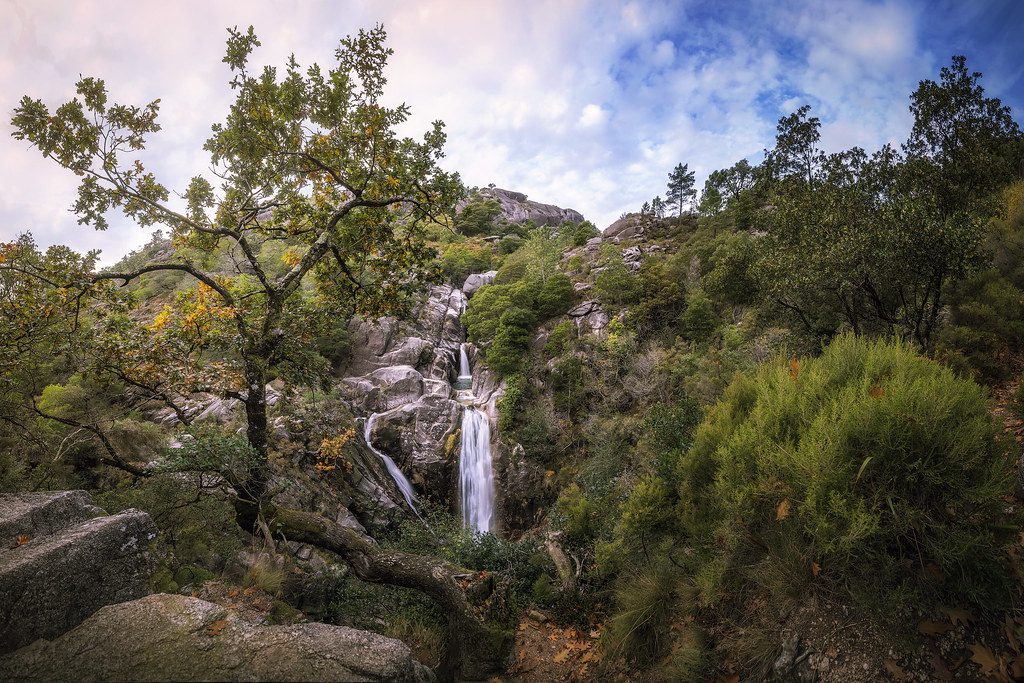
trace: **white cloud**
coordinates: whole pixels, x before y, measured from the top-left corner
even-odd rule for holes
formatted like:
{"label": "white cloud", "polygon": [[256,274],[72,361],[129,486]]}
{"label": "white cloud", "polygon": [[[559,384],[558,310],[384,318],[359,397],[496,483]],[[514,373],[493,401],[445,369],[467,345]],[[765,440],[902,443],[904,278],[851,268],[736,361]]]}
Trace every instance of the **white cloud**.
{"label": "white cloud", "polygon": [[582,111],[579,120],[579,124],[585,128],[590,128],[599,126],[605,122],[607,118],[607,112],[600,106],[596,104],[587,104]]}
{"label": "white cloud", "polygon": [[[388,69],[390,101],[409,103],[413,115],[402,131],[417,136],[436,118],[446,121],[449,141],[445,163],[471,185],[495,184],[525,192],[537,200],[577,208],[601,227],[664,190],[666,174],[677,162],[688,162],[700,176],[771,145],[776,118],[809,100],[822,120],[825,144],[874,146],[899,137],[909,128],[905,99],[917,80],[934,72],[915,40],[919,15],[900,2],[857,0],[820,7],[807,1],[747,8],[749,16],[689,17],[686,4],[665,1],[539,0],[531,3],[422,0],[415,2],[306,2],[286,5],[268,0],[201,1],[83,0],[71,4],[0,0],[7,21],[0,22],[0,111],[11,112],[23,92],[53,103],[70,96],[78,73],[105,77],[116,98],[141,103],[160,96],[163,127],[145,157],[176,190],[207,165],[201,146],[213,122],[223,118],[231,97],[222,56],[226,26],[253,24],[263,43],[253,62],[280,64],[291,50],[301,63],[329,63],[339,37],[380,21],[385,24],[394,53]],[[77,248],[102,247],[107,263],[148,239],[146,232],[118,219],[106,235],[76,225],[67,208],[74,200],[75,180],[11,138],[6,115],[0,122],[0,240],[30,227],[42,243],[64,242]]]}

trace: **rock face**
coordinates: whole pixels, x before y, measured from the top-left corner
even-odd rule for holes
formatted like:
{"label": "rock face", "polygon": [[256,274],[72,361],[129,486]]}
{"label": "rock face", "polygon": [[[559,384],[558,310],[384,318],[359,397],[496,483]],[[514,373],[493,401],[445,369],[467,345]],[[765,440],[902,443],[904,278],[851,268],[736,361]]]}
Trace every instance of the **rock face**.
{"label": "rock face", "polygon": [[606,335],[606,329],[610,321],[608,314],[597,301],[585,301],[566,313],[569,318],[573,319],[576,325],[578,336],[593,334],[600,338]]}
{"label": "rock face", "polygon": [[[354,351],[343,382],[353,409],[367,417],[377,414],[370,437],[375,447],[391,457],[420,493],[426,492],[442,499],[450,498],[454,470],[448,445],[460,422],[462,406],[455,400],[451,384],[458,375],[459,349],[465,334],[459,319],[466,305],[466,297],[462,291],[449,286],[433,286],[407,321],[384,317],[378,321],[354,319],[349,330]],[[400,504],[403,499],[396,493],[392,498]]]}
{"label": "rock face", "polygon": [[511,223],[522,223],[528,220],[532,221],[539,226],[557,226],[564,222],[581,222],[583,218],[582,214],[572,209],[565,209],[549,204],[544,204],[527,199],[525,194],[497,188],[483,188],[478,191],[479,196],[484,199],[493,199],[500,204],[503,216]]}
{"label": "rock face", "polygon": [[607,227],[603,232],[603,237],[607,239],[617,238],[620,239],[627,239],[642,238],[644,235],[643,219],[639,214],[631,213],[617,220]]}
{"label": "rock face", "polygon": [[73,680],[124,680],[147,681],[186,680],[369,681],[433,682],[432,672],[411,658],[409,648],[399,641],[373,633],[342,627],[311,623],[286,626],[263,626],[249,623],[220,606],[196,598],[167,594],[159,594],[103,608],[75,629],[52,641],[42,640],[0,660],[0,679],[30,681]]}
{"label": "rock face", "polygon": [[72,628],[103,606],[140,597],[149,593],[150,560],[147,550],[157,531],[148,515],[138,510],[127,510],[116,515],[104,516],[85,491],[0,496],[0,609],[0,652],[7,652],[40,638],[56,636]]}
{"label": "rock face", "polygon": [[462,290],[466,297],[470,297],[482,286],[493,283],[498,271],[489,271],[484,273],[476,273],[469,275],[463,285]]}

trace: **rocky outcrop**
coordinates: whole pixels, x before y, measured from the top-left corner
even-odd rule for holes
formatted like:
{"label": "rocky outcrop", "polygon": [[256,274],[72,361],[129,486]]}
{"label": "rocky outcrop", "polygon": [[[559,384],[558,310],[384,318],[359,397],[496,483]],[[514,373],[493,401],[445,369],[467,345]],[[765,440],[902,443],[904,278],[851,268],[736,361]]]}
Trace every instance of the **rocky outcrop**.
{"label": "rocky outcrop", "polygon": [[[354,351],[343,382],[350,403],[356,413],[366,416],[377,414],[370,437],[375,447],[392,458],[417,489],[447,500],[451,493],[453,466],[449,439],[458,428],[462,407],[454,398],[451,382],[458,376],[458,354],[464,335],[460,317],[466,305],[466,298],[462,291],[449,286],[434,286],[407,319],[354,320],[349,328]],[[487,280],[485,273],[477,279]]]}
{"label": "rocky outcrop", "polygon": [[497,201],[501,207],[502,215],[509,223],[523,223],[527,221],[532,221],[539,226],[557,226],[564,222],[581,222],[583,218],[582,214],[572,209],[566,209],[529,200],[525,194],[493,187],[479,189],[477,193],[482,200],[491,199]]}
{"label": "rocky outcrop", "polygon": [[160,594],[103,608],[73,630],[54,640],[42,640],[0,660],[0,679],[27,681],[79,680],[123,680],[146,681],[188,680],[365,681],[425,682],[434,680],[434,674],[413,659],[407,646],[397,640],[369,632],[344,627],[310,623],[285,626],[266,626],[249,623],[223,607],[196,598],[167,594]]}
{"label": "rocky outcrop", "polygon": [[343,380],[354,388],[360,406],[368,413],[383,412],[415,401],[424,394],[424,379],[421,373],[408,364],[380,368],[362,377]]}
{"label": "rocky outcrop", "polygon": [[498,271],[489,271],[484,273],[475,273],[468,276],[463,285],[462,290],[466,297],[470,297],[482,286],[493,283]]}
{"label": "rocky outcrop", "polygon": [[631,213],[620,218],[607,227],[603,232],[604,239],[634,239],[643,238],[645,234],[645,225],[644,217],[639,214]]}
{"label": "rocky outcrop", "polygon": [[56,636],[72,628],[103,606],[140,597],[149,593],[149,578],[152,569],[148,552],[149,542],[156,536],[156,528],[147,514],[137,510],[127,510],[115,515],[105,516],[84,490],[38,494],[0,494],[0,530],[3,534],[0,549],[0,652],[7,652],[38,639]]}
{"label": "rocky outcrop", "polygon": [[597,301],[585,301],[569,311],[566,315],[575,322],[579,336],[591,334],[601,337],[608,333],[606,329],[610,321],[610,317]]}
{"label": "rocky outcrop", "polygon": [[52,534],[73,525],[104,514],[102,510],[93,504],[92,498],[85,490],[0,495],[0,547],[6,547],[12,544],[18,536],[38,537]]}
{"label": "rocky outcrop", "polygon": [[550,485],[543,467],[526,459],[523,447],[516,443],[501,460],[500,467],[498,494],[502,522],[506,530],[527,530],[540,522],[545,509],[555,493],[554,487]]}

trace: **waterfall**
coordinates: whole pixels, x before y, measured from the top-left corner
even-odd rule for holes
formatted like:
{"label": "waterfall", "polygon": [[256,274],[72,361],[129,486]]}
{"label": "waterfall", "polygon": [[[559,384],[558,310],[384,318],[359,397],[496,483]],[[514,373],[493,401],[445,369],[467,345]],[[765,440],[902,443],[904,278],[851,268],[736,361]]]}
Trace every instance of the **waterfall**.
{"label": "waterfall", "polygon": [[371,436],[373,426],[380,413],[372,413],[364,422],[364,439],[367,446],[371,451],[381,458],[394,481],[410,508],[419,516],[415,503],[416,498],[411,484],[398,467],[391,457],[380,451],[372,444]]}
{"label": "waterfall", "polygon": [[460,346],[460,371],[459,378],[460,380],[467,379],[471,379],[471,371],[467,352],[466,351],[466,344],[462,343]]}
{"label": "waterfall", "polygon": [[460,494],[463,525],[482,533],[493,531],[494,501],[494,486],[491,451],[489,418],[481,409],[467,405],[463,413],[460,461]]}
{"label": "waterfall", "polygon": [[486,413],[475,406],[476,399],[472,392],[472,376],[465,342],[460,347],[460,374],[456,384],[460,401],[465,405],[461,430],[461,446],[459,466],[459,488],[463,525],[481,533],[494,531],[494,507],[495,491],[492,460],[489,418]]}

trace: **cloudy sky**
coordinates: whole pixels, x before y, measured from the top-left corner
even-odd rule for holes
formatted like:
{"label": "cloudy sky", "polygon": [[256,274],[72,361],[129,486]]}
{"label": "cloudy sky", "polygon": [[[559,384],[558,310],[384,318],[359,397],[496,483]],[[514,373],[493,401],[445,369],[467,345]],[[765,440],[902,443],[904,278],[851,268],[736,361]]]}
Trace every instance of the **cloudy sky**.
{"label": "cloudy sky", "polygon": [[254,26],[262,42],[253,63],[281,64],[290,51],[303,63],[329,63],[339,37],[382,21],[395,51],[389,70],[389,97],[413,107],[410,133],[420,133],[434,118],[446,121],[449,137],[447,166],[462,173],[467,185],[495,184],[527,193],[533,199],[578,209],[601,228],[665,189],[666,174],[677,162],[689,162],[700,185],[707,173],[748,156],[753,162],[772,141],[776,119],[808,102],[823,122],[823,145],[829,149],[902,141],[909,130],[908,95],[922,78],[934,78],[954,53],[966,54],[970,68],[984,72],[985,89],[1011,105],[1018,121],[1024,120],[1024,3],[1019,0],[861,0],[821,2],[677,2],[588,0],[456,0],[376,1],[0,0],[0,241],[29,229],[41,244],[64,243],[79,249],[100,248],[107,264],[148,240],[148,232],[114,217],[106,234],[79,226],[67,209],[74,200],[75,179],[11,137],[10,113],[24,93],[54,104],[71,97],[78,74],[104,77],[115,101],[141,104],[160,97],[163,130],[153,138],[145,157],[166,185],[177,190],[208,165],[201,147],[213,122],[223,119],[229,102],[227,65],[220,63],[228,26]]}

